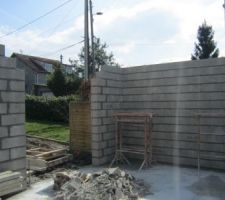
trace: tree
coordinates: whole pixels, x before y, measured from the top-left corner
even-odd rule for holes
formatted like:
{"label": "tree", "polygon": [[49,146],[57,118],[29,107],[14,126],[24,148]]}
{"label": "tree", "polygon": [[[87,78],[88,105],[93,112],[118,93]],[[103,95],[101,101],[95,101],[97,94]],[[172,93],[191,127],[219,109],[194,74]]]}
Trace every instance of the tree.
{"label": "tree", "polygon": [[58,67],[55,67],[54,73],[49,76],[47,83],[47,85],[51,91],[52,91],[55,96],[62,96],[74,94],[78,91],[79,88],[81,83],[81,79],[75,74],[67,74],[64,72],[63,71],[60,66],[56,66]]}
{"label": "tree", "polygon": [[219,49],[215,46],[217,45],[213,38],[214,36],[214,32],[212,28],[212,26],[207,25],[206,21],[204,21],[202,25],[198,28],[197,38],[198,42],[196,43],[195,44],[194,54],[191,55],[191,59],[194,60],[204,59],[209,58],[214,58],[219,56]]}
{"label": "tree", "polygon": [[[105,43],[101,43],[101,42],[99,38],[95,38],[94,43],[95,59],[95,63],[96,71],[99,71],[102,66],[106,65],[119,67],[119,65],[120,64],[116,63],[114,56],[112,52],[108,53],[106,49],[108,48],[108,45]],[[84,47],[82,47],[80,54],[77,56],[79,56],[79,60],[81,64],[81,66],[84,66],[84,58],[85,60],[84,51]],[[91,56],[92,54],[92,50],[90,47],[90,60],[89,65],[92,66],[93,66],[93,57]]]}
{"label": "tree", "polygon": [[56,66],[54,71],[49,77],[47,83],[48,88],[52,91],[54,95],[58,97],[58,96],[62,96],[66,95],[66,82],[65,75],[64,75],[60,66]]}

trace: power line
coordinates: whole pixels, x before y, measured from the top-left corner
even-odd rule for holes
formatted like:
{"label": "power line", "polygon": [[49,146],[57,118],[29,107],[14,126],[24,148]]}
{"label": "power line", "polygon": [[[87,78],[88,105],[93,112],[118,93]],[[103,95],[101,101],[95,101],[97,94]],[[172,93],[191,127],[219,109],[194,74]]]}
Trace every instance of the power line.
{"label": "power line", "polygon": [[52,55],[65,50],[75,46],[85,41],[83,40],[82,40],[78,42],[64,47],[55,51],[48,54],[48,56]]}
{"label": "power line", "polygon": [[76,14],[76,15],[69,18],[70,19],[65,19],[71,14],[72,10],[74,10],[78,4],[76,1],[75,7],[71,6],[70,9],[71,10],[68,10],[64,16],[60,21],[61,22],[57,23],[54,27],[49,28],[46,30],[45,30],[38,34],[38,36],[40,36],[48,32],[51,33],[47,35],[49,36],[53,35],[54,31],[55,33],[57,29],[63,25],[64,25],[73,20],[80,16],[83,13]]}
{"label": "power line", "polygon": [[22,29],[28,26],[29,25],[34,23],[42,18],[43,18],[57,10],[67,4],[73,0],[67,0],[67,1],[61,4],[53,9],[38,17],[25,24],[20,27],[19,27],[13,31],[7,33],[1,36],[0,37],[1,38],[5,37],[17,32]]}

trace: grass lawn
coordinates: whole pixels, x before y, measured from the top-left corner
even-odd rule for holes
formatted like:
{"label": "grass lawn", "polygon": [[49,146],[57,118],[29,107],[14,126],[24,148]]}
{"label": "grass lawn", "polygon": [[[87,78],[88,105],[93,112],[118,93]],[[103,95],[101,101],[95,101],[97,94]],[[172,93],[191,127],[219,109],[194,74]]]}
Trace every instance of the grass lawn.
{"label": "grass lawn", "polygon": [[26,132],[28,135],[41,137],[51,139],[67,142],[69,141],[69,129],[68,125],[64,124],[50,122],[40,121],[27,121],[26,124]]}

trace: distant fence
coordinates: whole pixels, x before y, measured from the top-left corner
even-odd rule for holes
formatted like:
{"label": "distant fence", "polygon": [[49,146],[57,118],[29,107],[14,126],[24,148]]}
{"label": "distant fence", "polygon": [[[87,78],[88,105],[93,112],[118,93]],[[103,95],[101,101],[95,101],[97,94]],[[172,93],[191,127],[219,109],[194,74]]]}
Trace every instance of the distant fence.
{"label": "distant fence", "polygon": [[[94,135],[95,141],[92,140],[92,144],[99,143],[92,148],[93,162],[95,165],[107,163],[112,159],[114,152],[114,123],[112,117],[113,112],[123,111],[130,112],[136,111],[152,112],[156,114],[153,121],[154,126],[153,137],[153,156],[157,161],[162,162],[196,166],[197,151],[198,147],[197,141],[198,125],[195,113],[225,113],[225,58],[216,58],[197,61],[191,61],[125,68],[118,69],[107,67],[97,74],[96,78],[92,80],[91,92],[92,124],[92,135]],[[208,117],[201,121],[201,128],[204,133],[208,133],[208,136],[203,136],[201,147],[201,152],[210,156],[202,156],[201,162],[203,167],[209,167],[225,169],[225,159],[220,157],[225,155],[225,119],[221,118]],[[128,127],[126,131],[126,143],[141,145],[141,138],[140,129]]]}

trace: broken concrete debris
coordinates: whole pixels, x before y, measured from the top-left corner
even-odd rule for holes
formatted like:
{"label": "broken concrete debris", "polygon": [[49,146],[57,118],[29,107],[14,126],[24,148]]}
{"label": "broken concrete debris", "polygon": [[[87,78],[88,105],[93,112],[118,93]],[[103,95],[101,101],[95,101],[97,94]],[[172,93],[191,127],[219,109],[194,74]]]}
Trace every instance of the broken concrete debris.
{"label": "broken concrete debris", "polygon": [[118,168],[110,168],[96,173],[87,173],[89,174],[78,172],[80,171],[75,171],[72,175],[68,176],[68,174],[62,173],[57,173],[54,178],[54,189],[59,190],[54,200],[91,200],[95,199],[104,200],[136,200],[139,196],[143,196],[149,193],[148,189],[142,181],[138,181],[131,175],[123,171]]}

